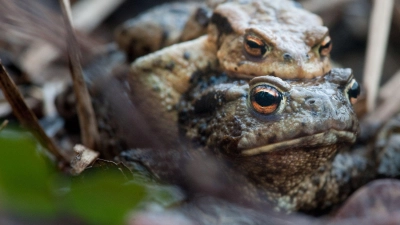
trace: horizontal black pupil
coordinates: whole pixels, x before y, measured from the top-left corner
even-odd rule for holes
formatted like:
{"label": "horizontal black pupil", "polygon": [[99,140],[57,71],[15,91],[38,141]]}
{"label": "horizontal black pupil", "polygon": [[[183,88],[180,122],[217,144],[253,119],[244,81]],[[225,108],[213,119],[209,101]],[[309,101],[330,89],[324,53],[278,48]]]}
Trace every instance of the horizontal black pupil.
{"label": "horizontal black pupil", "polygon": [[260,49],[262,55],[264,55],[266,51],[266,46],[264,45],[260,45],[253,41],[249,40],[247,40],[246,43],[250,48],[255,48]]}
{"label": "horizontal black pupil", "polygon": [[275,104],[279,104],[281,100],[281,98],[282,97],[278,96],[271,95],[269,92],[261,91],[257,93],[256,93],[254,97],[254,101],[258,104],[263,107],[270,106]]}
{"label": "horizontal black pupil", "polygon": [[358,83],[359,82],[354,82],[351,88],[350,88],[348,92],[348,96],[351,98],[357,98],[360,93],[360,87]]}

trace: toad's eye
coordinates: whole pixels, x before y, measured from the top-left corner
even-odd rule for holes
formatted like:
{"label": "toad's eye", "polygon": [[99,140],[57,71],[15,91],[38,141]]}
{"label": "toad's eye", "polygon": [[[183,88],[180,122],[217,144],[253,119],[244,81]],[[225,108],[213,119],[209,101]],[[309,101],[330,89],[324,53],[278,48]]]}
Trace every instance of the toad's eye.
{"label": "toad's eye", "polygon": [[264,42],[264,41],[257,37],[252,35],[247,35],[245,38],[244,44],[244,48],[246,52],[250,55],[254,57],[258,57],[259,58],[264,56],[268,49],[268,47]]}
{"label": "toad's eye", "polygon": [[260,85],[253,88],[250,94],[250,99],[252,107],[259,113],[265,114],[269,114],[274,112],[278,107],[282,99],[282,95],[276,88],[266,85]]}
{"label": "toad's eye", "polygon": [[354,78],[351,83],[350,83],[346,89],[347,90],[347,94],[349,99],[352,104],[356,103],[357,99],[360,93],[360,86],[356,80]]}
{"label": "toad's eye", "polygon": [[322,42],[319,48],[319,52],[321,56],[328,56],[332,48],[332,44],[331,39],[329,36],[326,36]]}

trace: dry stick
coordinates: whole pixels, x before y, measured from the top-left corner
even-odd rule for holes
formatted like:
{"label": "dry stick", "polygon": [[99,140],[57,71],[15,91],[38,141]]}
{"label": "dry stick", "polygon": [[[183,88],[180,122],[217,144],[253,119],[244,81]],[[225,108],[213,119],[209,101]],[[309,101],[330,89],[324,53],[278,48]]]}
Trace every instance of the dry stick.
{"label": "dry stick", "polygon": [[73,24],[75,28],[80,30],[84,32],[91,32],[110,14],[119,6],[126,0],[82,0],[74,4],[71,12],[73,20]]}
{"label": "dry stick", "polygon": [[0,64],[0,88],[2,89],[5,96],[12,108],[15,115],[24,127],[31,130],[40,143],[52,153],[59,163],[66,165],[67,161],[60,153],[60,152],[56,146],[53,142],[46,134],[40,125],[39,125],[37,117],[25,103],[21,94],[1,63]]}
{"label": "dry stick", "polygon": [[[73,5],[71,12],[73,20],[73,24],[76,29],[83,33],[90,33],[116,9],[126,0],[81,0]],[[41,69],[45,67],[60,56],[60,49],[55,47],[44,41],[36,41],[29,47],[23,57],[23,67],[26,71],[30,71],[30,74],[36,74],[40,73]],[[54,25],[54,20],[52,24],[47,21],[43,21],[37,24],[49,24],[43,29],[41,29],[46,36],[63,34],[63,31],[57,30],[60,28],[50,25]],[[33,16],[19,9],[19,14],[24,15],[31,20],[25,21],[21,18],[18,24],[26,24],[31,21],[34,23],[38,20],[38,16]],[[24,27],[25,31],[28,27],[34,27],[33,33],[42,27],[31,25],[33,26]],[[38,3],[31,3],[37,8],[41,9],[40,4]],[[88,40],[83,43],[89,47]],[[84,38],[80,38],[80,42],[84,42]],[[57,38],[50,39],[54,42]],[[56,31],[51,34],[50,30]],[[62,46],[57,44],[53,43],[56,46]],[[7,4],[13,5],[12,2]]]}
{"label": "dry stick", "polygon": [[73,82],[73,87],[77,102],[77,111],[80,124],[82,143],[87,147],[91,149],[95,149],[97,141],[99,140],[99,137],[95,115],[92,106],[90,98],[89,93],[85,84],[83,74],[80,62],[80,52],[77,40],[72,27],[71,21],[68,15],[70,10],[67,0],[59,0],[63,14],[63,17],[67,31],[68,54],[69,62],[70,69]]}
{"label": "dry stick", "polygon": [[366,116],[363,120],[365,123],[372,124],[377,124],[377,125],[381,124],[385,122],[393,116],[394,114],[398,112],[400,104],[400,95],[393,94],[390,98],[386,99],[383,103],[379,105],[379,108],[375,110],[371,113]]}
{"label": "dry stick", "polygon": [[381,88],[379,92],[379,99],[383,100],[388,99],[393,95],[397,95],[398,91],[399,89],[400,91],[400,70],[398,70]]}
{"label": "dry stick", "polygon": [[339,5],[353,1],[355,0],[334,0],[328,1],[314,0],[310,0],[302,3],[302,6],[306,9],[312,12],[323,12],[321,11],[332,9],[338,6]]}
{"label": "dry stick", "polygon": [[385,54],[387,47],[387,43],[388,37],[394,2],[394,0],[374,0],[374,4],[369,28],[369,35],[367,49],[367,55],[365,63],[364,72],[364,87],[366,88],[367,98],[367,111],[372,112],[376,105],[376,101],[380,80]]}
{"label": "dry stick", "polygon": [[386,82],[384,86],[381,89],[379,93],[379,97],[383,102],[373,112],[366,116],[364,121],[368,123],[375,124],[381,124],[385,122],[398,112],[400,108],[400,95],[396,94],[400,88],[400,70],[392,76],[390,80]]}
{"label": "dry stick", "polygon": [[8,125],[9,121],[7,120],[3,121],[3,122],[0,126],[0,131],[1,131]]}

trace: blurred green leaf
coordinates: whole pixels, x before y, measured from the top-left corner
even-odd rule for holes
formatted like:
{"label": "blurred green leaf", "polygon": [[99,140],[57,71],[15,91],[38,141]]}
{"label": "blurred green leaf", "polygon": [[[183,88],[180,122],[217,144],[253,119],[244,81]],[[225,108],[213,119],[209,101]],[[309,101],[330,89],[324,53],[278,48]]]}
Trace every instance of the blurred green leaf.
{"label": "blurred green leaf", "polygon": [[54,166],[41,154],[43,150],[29,133],[18,130],[5,129],[0,132],[0,203],[2,207],[15,213],[30,218],[37,219],[53,217],[63,214],[74,216],[78,216],[84,221],[94,224],[123,224],[128,213],[144,201],[155,201],[165,205],[176,200],[171,191],[155,184],[139,183],[132,182],[132,178],[136,180],[129,170],[121,164],[103,161],[94,168],[86,170],[83,174],[77,177],[67,176],[55,170]]}
{"label": "blurred green leaf", "polygon": [[120,175],[109,172],[102,172],[88,176],[72,185],[72,190],[68,198],[70,210],[79,215],[86,220],[91,222],[94,224],[121,224],[124,222],[126,214],[137,206],[146,196],[146,190],[143,186],[135,184],[123,185],[127,182],[123,178],[122,180]]}
{"label": "blurred green leaf", "polygon": [[33,138],[28,133],[20,131],[13,131],[8,129],[0,132],[0,187],[4,204],[7,208],[21,212],[25,215],[49,215],[54,214],[56,210],[54,198],[50,189],[51,176],[48,164],[38,153],[37,148],[37,144]]}

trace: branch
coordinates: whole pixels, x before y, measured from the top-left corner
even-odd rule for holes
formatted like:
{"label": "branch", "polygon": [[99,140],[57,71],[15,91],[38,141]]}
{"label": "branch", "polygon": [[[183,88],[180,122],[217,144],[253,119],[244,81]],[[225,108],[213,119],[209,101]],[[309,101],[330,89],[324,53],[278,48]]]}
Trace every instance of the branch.
{"label": "branch", "polygon": [[75,96],[77,101],[77,110],[80,126],[82,142],[86,147],[94,150],[99,139],[99,137],[95,115],[93,110],[89,93],[84,80],[81,64],[80,62],[81,58],[78,42],[75,35],[71,22],[69,0],[59,0],[61,7],[64,21],[67,32],[68,54],[69,63]]}
{"label": "branch", "polygon": [[61,155],[59,150],[52,140],[47,136],[45,132],[39,124],[37,118],[30,108],[25,103],[21,94],[1,63],[0,64],[0,87],[3,91],[3,93],[11,106],[15,115],[22,125],[23,126],[31,131],[36,138],[38,139],[42,146],[48,149],[53,156],[57,159],[57,161],[62,163],[62,165],[67,165],[67,160]]}
{"label": "branch", "polygon": [[375,107],[383,64],[387,47],[388,36],[389,34],[394,3],[394,0],[375,0],[373,8],[372,13],[369,30],[367,50],[367,55],[364,70],[364,76],[363,80],[367,95],[367,111],[372,112]]}

